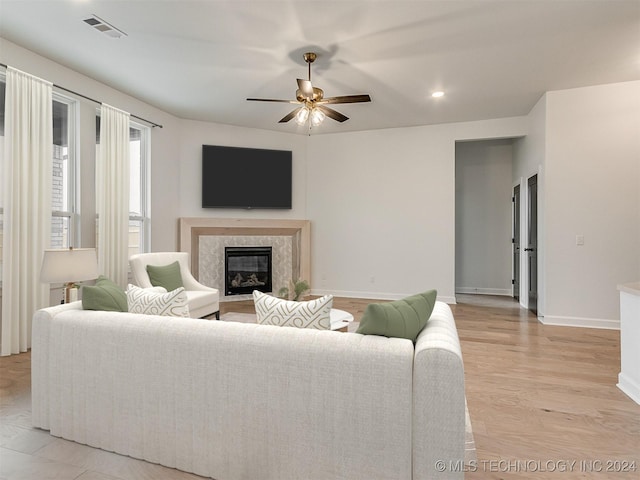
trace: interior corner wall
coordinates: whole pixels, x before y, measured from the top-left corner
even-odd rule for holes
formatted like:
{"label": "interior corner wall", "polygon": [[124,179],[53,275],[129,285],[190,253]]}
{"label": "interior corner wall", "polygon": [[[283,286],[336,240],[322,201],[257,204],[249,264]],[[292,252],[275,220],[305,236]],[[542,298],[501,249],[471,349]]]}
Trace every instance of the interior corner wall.
{"label": "interior corner wall", "polygon": [[307,168],[307,214],[312,223],[312,282],[314,293],[364,298],[394,299],[433,288],[437,289],[439,300],[455,303],[455,141],[460,140],[515,137],[526,134],[526,117],[485,121],[321,135],[308,137]]}
{"label": "interior corner wall", "polygon": [[456,142],[455,161],[456,166],[455,181],[455,233],[456,250],[455,289],[456,293],[473,293],[499,295],[512,295],[512,259],[512,184],[513,140],[508,139],[495,140]]}
{"label": "interior corner wall", "polygon": [[[544,322],[616,328],[619,324],[619,295],[617,284],[640,280],[640,150],[640,81],[547,92],[545,181],[546,199],[546,309]],[[576,235],[584,235],[584,246],[576,245]]]}

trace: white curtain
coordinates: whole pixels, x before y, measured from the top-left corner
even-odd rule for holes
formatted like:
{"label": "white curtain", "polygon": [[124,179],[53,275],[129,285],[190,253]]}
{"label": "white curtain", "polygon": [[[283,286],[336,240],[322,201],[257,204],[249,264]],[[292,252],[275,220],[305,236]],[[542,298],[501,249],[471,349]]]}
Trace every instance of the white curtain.
{"label": "white curtain", "polygon": [[128,258],[129,189],[129,114],[108,105],[102,103],[100,123],[100,141],[96,169],[96,206],[98,217],[98,259],[100,272],[123,288],[127,286]]}
{"label": "white curtain", "polygon": [[52,123],[52,84],[8,66],[6,76],[4,168],[2,173],[4,214],[2,286],[2,315],[0,355],[4,356],[27,351],[31,341],[31,321],[35,310],[49,305],[49,285],[40,282],[40,272],[44,249],[49,247],[50,241],[52,183],[53,128]]}

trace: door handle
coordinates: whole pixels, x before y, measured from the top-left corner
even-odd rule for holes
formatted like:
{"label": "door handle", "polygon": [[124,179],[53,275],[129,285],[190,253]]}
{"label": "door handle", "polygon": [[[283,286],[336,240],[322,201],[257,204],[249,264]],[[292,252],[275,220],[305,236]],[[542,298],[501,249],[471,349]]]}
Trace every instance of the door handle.
{"label": "door handle", "polygon": [[524,251],[533,251],[536,249],[532,248],[525,248]]}

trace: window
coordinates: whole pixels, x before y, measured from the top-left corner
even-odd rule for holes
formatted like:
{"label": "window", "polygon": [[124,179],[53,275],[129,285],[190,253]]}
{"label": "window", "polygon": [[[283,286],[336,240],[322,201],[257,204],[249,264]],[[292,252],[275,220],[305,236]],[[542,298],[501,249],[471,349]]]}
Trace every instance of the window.
{"label": "window", "polygon": [[2,235],[4,231],[3,227],[4,221],[4,143],[4,104],[5,106],[4,96],[7,89],[7,83],[4,71],[0,72],[0,284],[2,284]]}
{"label": "window", "polygon": [[51,248],[66,248],[79,245],[79,217],[76,205],[76,195],[75,128],[75,102],[60,95],[54,93],[53,98],[53,167],[51,239]]}
{"label": "window", "polygon": [[2,281],[2,271],[3,239],[3,223],[4,181],[4,165],[3,161],[4,155],[4,143],[5,105],[6,77],[3,70],[0,74],[0,285]]}
{"label": "window", "polygon": [[148,252],[150,248],[150,228],[148,175],[148,150],[149,128],[131,123],[130,132],[130,186],[129,215],[129,256],[138,253]]}
{"label": "window", "polygon": [[[129,256],[136,254],[150,251],[150,236],[149,179],[149,128],[130,121],[129,138],[130,166],[129,222]],[[97,146],[96,157],[97,159],[100,140],[100,118],[99,113],[96,117],[96,142]],[[100,232],[96,232],[97,237]]]}

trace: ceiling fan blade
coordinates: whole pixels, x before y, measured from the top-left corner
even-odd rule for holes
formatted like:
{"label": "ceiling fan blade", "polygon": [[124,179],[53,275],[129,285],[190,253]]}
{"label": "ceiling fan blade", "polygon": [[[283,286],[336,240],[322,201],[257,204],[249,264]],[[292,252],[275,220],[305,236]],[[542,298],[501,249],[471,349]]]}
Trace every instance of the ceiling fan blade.
{"label": "ceiling fan blade", "polygon": [[291,100],[273,99],[253,98],[249,98],[245,99],[248,101],[252,101],[273,102],[286,103],[295,104],[299,104],[300,102],[296,100]]}
{"label": "ceiling fan blade", "polygon": [[347,117],[339,112],[330,108],[326,107],[322,105],[316,105],[315,108],[317,108],[322,111],[325,115],[341,123],[349,119]]}
{"label": "ceiling fan blade", "polygon": [[305,97],[309,99],[313,98],[314,93],[313,88],[311,81],[302,79],[297,79],[297,81],[298,87]]}
{"label": "ceiling fan blade", "polygon": [[278,123],[285,123],[289,121],[294,118],[297,114],[303,107],[299,107],[294,110],[281,119]]}
{"label": "ceiling fan blade", "polygon": [[341,96],[325,98],[318,102],[320,104],[333,104],[356,103],[371,102],[371,97],[367,94],[361,94],[359,95],[353,95]]}

